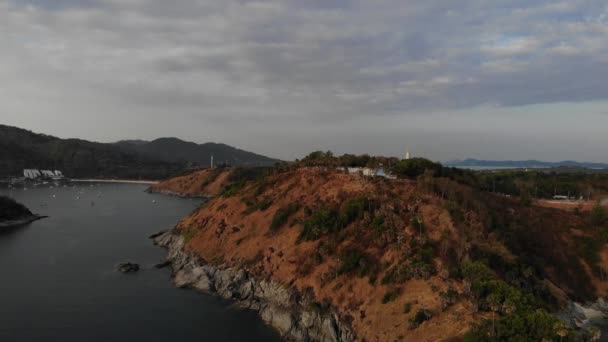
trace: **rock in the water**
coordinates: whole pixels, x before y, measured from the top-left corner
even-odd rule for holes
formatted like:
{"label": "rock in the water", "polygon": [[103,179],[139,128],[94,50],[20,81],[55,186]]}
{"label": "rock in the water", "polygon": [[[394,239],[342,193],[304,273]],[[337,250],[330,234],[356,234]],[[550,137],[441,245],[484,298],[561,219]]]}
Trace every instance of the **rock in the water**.
{"label": "rock in the water", "polygon": [[126,262],[128,263],[123,263],[119,264],[117,268],[119,272],[126,273],[134,273],[138,271],[139,271],[140,268],[138,264],[134,263]]}
{"label": "rock in the water", "polygon": [[160,269],[167,267],[171,265],[171,261],[166,261],[155,265],[155,268]]}

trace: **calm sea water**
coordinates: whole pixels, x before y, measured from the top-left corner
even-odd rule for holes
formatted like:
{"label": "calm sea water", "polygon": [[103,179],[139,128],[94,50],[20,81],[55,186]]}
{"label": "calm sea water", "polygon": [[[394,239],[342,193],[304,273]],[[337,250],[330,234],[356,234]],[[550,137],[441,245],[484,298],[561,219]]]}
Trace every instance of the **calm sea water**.
{"label": "calm sea water", "polygon": [[[277,335],[260,321],[255,313],[232,308],[230,304],[214,297],[187,290],[176,289],[171,283],[169,269],[157,270],[152,267],[164,258],[166,250],[153,246],[148,238],[150,234],[173,227],[176,222],[198,205],[197,201],[147,194],[143,185],[109,184],[91,186],[87,185],[74,187],[39,187],[32,189],[0,189],[0,194],[7,194],[26,205],[33,211],[51,217],[20,228],[0,232],[0,341],[88,341],[130,341],[279,341]],[[126,275],[115,272],[115,264],[126,261],[137,262],[144,268],[139,273]]]}

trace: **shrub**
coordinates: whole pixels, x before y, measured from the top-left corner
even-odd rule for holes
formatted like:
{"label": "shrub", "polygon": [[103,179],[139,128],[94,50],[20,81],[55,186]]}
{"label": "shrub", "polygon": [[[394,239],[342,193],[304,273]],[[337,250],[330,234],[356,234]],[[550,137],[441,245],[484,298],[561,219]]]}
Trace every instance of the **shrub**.
{"label": "shrub", "polygon": [[382,299],[382,304],[386,304],[393,301],[399,296],[400,292],[398,289],[393,289],[395,290],[390,290],[386,292]]}
{"label": "shrub", "polygon": [[270,231],[274,232],[278,230],[287,222],[289,218],[299,210],[299,203],[290,203],[287,207],[278,209],[273,217],[270,227]]}
{"label": "shrub", "polygon": [[392,172],[399,177],[404,178],[415,178],[424,174],[426,170],[430,170],[436,174],[440,174],[442,169],[441,164],[435,163],[429,160],[422,158],[411,158],[413,159],[402,160],[395,164],[392,168]]}
{"label": "shrub", "polygon": [[376,215],[372,221],[372,227],[377,230],[382,231],[385,229],[385,224],[384,226],[385,221],[385,217],[382,215],[378,215],[377,217]]}
{"label": "shrub", "polygon": [[299,236],[298,241],[311,241],[316,240],[325,235],[332,233],[338,232],[357,220],[361,219],[365,211],[369,210],[369,200],[363,196],[346,201],[339,209],[331,208],[333,209],[323,208],[318,210],[310,215],[310,217],[303,222],[303,228]]}
{"label": "shrub", "polygon": [[495,322],[491,320],[485,320],[478,324],[474,325],[470,332],[466,334],[463,340],[464,342],[509,341],[582,341],[581,336],[576,332],[567,328],[562,322],[544,310],[532,310],[514,313],[501,318]]}
{"label": "shrub", "polygon": [[407,302],[404,307],[404,313],[408,314],[409,313],[410,313],[412,308],[412,304],[411,302]]}
{"label": "shrub", "polygon": [[328,233],[335,232],[337,229],[338,212],[332,209],[320,209],[312,214],[312,216],[303,222],[303,227],[298,237],[298,241],[311,241],[316,240]]}
{"label": "shrub", "polygon": [[440,300],[442,309],[444,310],[451,306],[451,305],[455,304],[458,298],[458,293],[451,287],[449,287],[447,291],[443,292],[440,293]]}
{"label": "shrub", "polygon": [[182,233],[182,235],[184,239],[184,243],[186,244],[188,243],[196,236],[197,232],[195,229],[189,228],[187,229],[185,229]]}
{"label": "shrub", "polygon": [[600,239],[588,236],[581,236],[577,237],[578,252],[589,265],[593,270],[597,271],[600,260],[599,252],[602,247],[602,239],[603,234],[601,234]]}
{"label": "shrub", "polygon": [[449,201],[445,202],[444,207],[449,213],[453,221],[457,224],[463,223],[465,219],[464,215],[460,207],[457,202],[453,201]]}
{"label": "shrub", "polygon": [[242,167],[238,167],[231,171],[230,175],[229,175],[227,180],[231,183],[238,183],[252,181],[257,180],[261,180],[268,172],[270,168],[262,167],[248,167],[250,168]]}
{"label": "shrub", "polygon": [[608,222],[608,214],[605,208],[603,207],[598,203],[599,204],[595,205],[591,212],[590,216],[592,225],[596,226],[600,226]]}
{"label": "shrub", "polygon": [[385,274],[381,281],[382,284],[399,284],[411,279],[427,279],[435,273],[435,268],[432,264],[419,261],[414,261],[416,262],[402,263],[394,266],[388,269]]}
{"label": "shrub", "polygon": [[340,259],[340,264],[336,272],[340,275],[353,273],[357,271],[359,276],[362,277],[366,275],[371,271],[376,268],[374,260],[368,255],[364,252],[359,249],[355,248],[351,248],[346,250],[341,254]]}
{"label": "shrub", "polygon": [[412,239],[410,243],[413,250],[405,261],[402,261],[388,269],[382,279],[382,284],[398,284],[410,279],[427,279],[431,276],[436,273],[436,270],[433,261],[435,253],[433,246],[432,246],[427,243],[419,247],[417,241]]}
{"label": "shrub", "polygon": [[264,211],[268,209],[272,204],[273,203],[272,199],[267,198],[259,202],[257,206],[259,210]]}
{"label": "shrub", "polygon": [[235,195],[239,191],[250,181],[261,180],[267,174],[269,169],[264,167],[257,167],[249,168],[239,167],[231,171],[227,179],[230,184],[224,187],[221,192],[220,195],[224,197],[230,197]]}
{"label": "shrub", "polygon": [[486,281],[496,278],[494,272],[484,264],[478,261],[464,261],[461,267],[462,273],[464,278],[472,283]]}
{"label": "shrub", "polygon": [[220,194],[220,196],[225,197],[231,197],[235,195],[245,186],[245,181],[240,181],[242,182],[239,182],[224,186]]}
{"label": "shrub", "polygon": [[347,226],[351,223],[363,217],[363,213],[368,210],[369,206],[369,200],[363,196],[359,198],[351,199],[344,203],[340,209],[339,219],[337,223],[339,228],[343,228]]}
{"label": "shrub", "polygon": [[432,314],[429,310],[423,309],[419,309],[414,316],[409,321],[409,325],[410,329],[415,329],[421,325],[422,323],[431,319],[433,315]]}

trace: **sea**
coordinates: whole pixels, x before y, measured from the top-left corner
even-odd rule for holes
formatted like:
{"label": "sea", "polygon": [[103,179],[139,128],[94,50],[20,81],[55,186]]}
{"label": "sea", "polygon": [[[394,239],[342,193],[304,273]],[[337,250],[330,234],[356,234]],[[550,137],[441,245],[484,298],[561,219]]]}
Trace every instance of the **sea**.
{"label": "sea", "polygon": [[[231,303],[213,296],[186,289],[178,289],[171,282],[169,269],[156,269],[154,265],[163,261],[167,251],[154,245],[148,237],[152,234],[172,227],[183,217],[200,205],[200,201],[145,193],[146,186],[139,184],[73,184],[56,185],[50,184],[33,187],[0,188],[0,195],[7,195],[26,205],[35,213],[49,217],[27,225],[0,231],[0,342],[20,341],[103,342],[126,341],[132,342],[179,341],[280,341],[279,336],[262,322],[255,312],[235,308]],[[122,262],[137,262],[142,268],[137,274],[123,274],[116,271],[116,265]]]}

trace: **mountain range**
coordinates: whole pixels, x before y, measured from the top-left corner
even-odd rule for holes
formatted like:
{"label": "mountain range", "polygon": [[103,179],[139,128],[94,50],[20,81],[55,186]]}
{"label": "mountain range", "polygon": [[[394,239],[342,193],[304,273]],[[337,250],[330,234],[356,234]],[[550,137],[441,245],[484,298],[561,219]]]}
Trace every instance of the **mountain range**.
{"label": "mountain range", "polygon": [[142,179],[160,179],[179,173],[187,168],[208,166],[212,154],[217,162],[237,166],[271,165],[277,160],[222,144],[209,143],[200,145],[175,138],[163,138],[152,141],[126,140],[114,143],[100,143],[77,139],[63,139],[10,126],[0,125],[0,177],[9,177],[21,175],[24,168],[61,170],[68,177],[88,177]]}
{"label": "mountain range", "polygon": [[471,159],[467,159],[463,160],[454,160],[444,163],[444,165],[454,167],[478,167],[489,168],[493,167],[500,168],[546,168],[569,167],[596,169],[604,169],[608,168],[608,164],[604,163],[568,161],[550,162],[535,160],[523,160],[517,161],[509,160],[503,161]]}
{"label": "mountain range", "polygon": [[152,141],[134,140],[123,140],[114,144],[126,150],[153,159],[173,163],[191,163],[203,166],[209,166],[211,157],[213,155],[215,165],[223,164],[245,166],[268,166],[277,162],[278,160],[236,148],[225,144],[208,142],[203,144],[198,144],[181,140],[177,138],[160,138]]}

